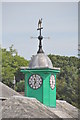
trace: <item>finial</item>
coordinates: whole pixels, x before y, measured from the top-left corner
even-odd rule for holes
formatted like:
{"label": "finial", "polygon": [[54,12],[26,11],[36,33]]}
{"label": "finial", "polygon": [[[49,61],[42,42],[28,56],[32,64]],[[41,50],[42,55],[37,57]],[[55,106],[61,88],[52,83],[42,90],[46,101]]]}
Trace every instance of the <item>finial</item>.
{"label": "finial", "polygon": [[37,53],[44,53],[42,49],[42,44],[41,40],[43,39],[43,36],[41,36],[41,29],[43,29],[43,27],[41,27],[42,22],[42,18],[40,19],[39,20],[38,25],[38,29],[36,29],[40,31],[40,35],[38,36],[39,42],[39,49]]}
{"label": "finial", "polygon": [[41,34],[41,30],[44,28],[40,25],[42,24],[42,19],[43,18],[39,19],[38,23],[38,27],[37,31],[38,29],[40,33],[38,37],[31,37],[31,39],[36,38],[40,39],[39,40],[39,48],[37,52],[38,53],[44,53],[44,51],[42,49],[42,39],[44,38],[49,39],[49,37],[43,37]]}

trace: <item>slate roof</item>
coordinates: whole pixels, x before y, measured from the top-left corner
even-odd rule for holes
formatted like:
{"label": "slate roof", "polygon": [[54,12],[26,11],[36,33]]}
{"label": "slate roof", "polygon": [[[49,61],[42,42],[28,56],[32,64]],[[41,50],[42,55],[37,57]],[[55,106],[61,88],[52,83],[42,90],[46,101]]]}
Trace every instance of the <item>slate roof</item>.
{"label": "slate roof", "polygon": [[57,100],[56,103],[56,108],[53,108],[47,107],[34,98],[31,98],[22,96],[18,93],[13,90],[7,86],[0,82],[0,89],[1,89],[2,86],[2,95],[0,90],[0,96],[1,97],[5,97],[6,99],[7,100],[3,100],[1,104],[1,98],[0,101],[0,119],[1,117],[1,112],[2,114],[2,118],[63,118],[65,120],[64,118],[69,118],[67,119],[72,118],[74,120],[76,120],[76,118],[80,117],[78,116],[79,112],[77,108],[71,105],[65,101]]}
{"label": "slate roof", "polygon": [[9,99],[5,101],[3,101],[2,106],[2,117],[5,118],[57,118],[59,117],[52,112],[45,106],[37,100],[34,98],[21,97],[17,97],[15,96],[13,97],[12,97]]}
{"label": "slate roof", "polygon": [[0,100],[1,98],[5,99],[15,95],[22,96],[20,94],[9,87],[1,82],[0,83]]}
{"label": "slate roof", "polygon": [[58,118],[57,115],[56,115],[52,112],[45,106],[37,100],[34,98],[30,98],[22,96],[18,93],[10,88],[4,84],[0,82],[0,89],[2,86],[2,95],[0,91],[0,97],[4,98],[3,97],[7,100],[2,101],[2,105],[0,110],[0,114],[2,111],[2,118]]}
{"label": "slate roof", "polygon": [[55,113],[55,114],[61,118],[78,118],[79,116],[78,117],[79,113],[78,109],[67,102],[62,100],[56,100],[56,108],[49,108],[49,110],[50,110]]}

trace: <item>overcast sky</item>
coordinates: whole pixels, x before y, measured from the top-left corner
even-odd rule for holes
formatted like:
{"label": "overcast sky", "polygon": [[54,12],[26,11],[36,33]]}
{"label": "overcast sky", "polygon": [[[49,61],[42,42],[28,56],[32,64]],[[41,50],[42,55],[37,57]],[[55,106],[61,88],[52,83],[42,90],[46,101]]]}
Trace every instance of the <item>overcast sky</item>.
{"label": "overcast sky", "polygon": [[30,59],[32,55],[36,54],[38,49],[38,42],[40,42],[36,39],[32,39],[30,38],[31,36],[36,37],[38,36],[38,32],[37,29],[38,25],[37,24],[40,17],[41,19],[42,17],[43,21],[42,27],[43,25],[42,35],[46,37],[50,37],[50,39],[43,39],[43,49],[46,55],[47,54],[53,54],[69,56],[77,56],[78,42],[78,3],[76,2],[52,2],[47,3],[47,2],[42,3],[30,2],[11,2],[13,3],[8,2],[4,2],[3,4],[2,2],[2,47],[8,48],[13,44],[15,49],[17,49],[18,53],[26,59]]}

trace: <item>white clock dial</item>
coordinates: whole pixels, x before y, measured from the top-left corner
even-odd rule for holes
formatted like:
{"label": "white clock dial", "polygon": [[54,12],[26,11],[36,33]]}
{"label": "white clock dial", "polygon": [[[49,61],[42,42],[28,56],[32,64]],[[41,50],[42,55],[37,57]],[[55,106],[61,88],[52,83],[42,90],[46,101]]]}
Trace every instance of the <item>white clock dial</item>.
{"label": "white clock dial", "polygon": [[51,75],[50,80],[50,86],[52,90],[55,88],[55,79],[54,75]]}
{"label": "white clock dial", "polygon": [[42,79],[39,75],[35,74],[34,74],[30,76],[29,81],[29,86],[34,89],[37,89],[41,87],[42,83]]}

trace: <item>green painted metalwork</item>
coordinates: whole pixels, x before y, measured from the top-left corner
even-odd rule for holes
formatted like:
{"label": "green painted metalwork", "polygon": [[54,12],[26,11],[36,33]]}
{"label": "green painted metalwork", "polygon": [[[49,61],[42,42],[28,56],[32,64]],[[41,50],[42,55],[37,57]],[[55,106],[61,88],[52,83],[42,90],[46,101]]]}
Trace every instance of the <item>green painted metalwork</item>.
{"label": "green painted metalwork", "polygon": [[[38,100],[47,106],[54,107],[56,107],[56,85],[55,83],[55,88],[52,90],[50,86],[50,76],[53,74],[55,77],[55,81],[56,79],[56,74],[60,72],[60,70],[51,69],[47,68],[48,69],[43,68],[45,69],[31,69],[21,70],[21,73],[22,71],[25,75],[25,96],[30,97],[36,98]],[[36,89],[36,90],[30,87],[28,83],[29,78],[32,74],[36,74],[40,75],[43,81],[43,83],[40,88]]]}

